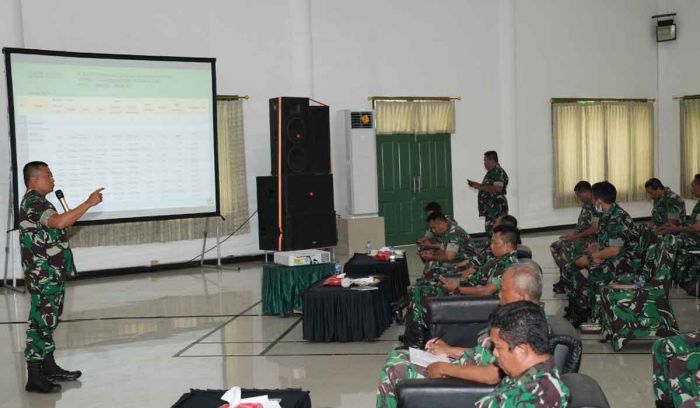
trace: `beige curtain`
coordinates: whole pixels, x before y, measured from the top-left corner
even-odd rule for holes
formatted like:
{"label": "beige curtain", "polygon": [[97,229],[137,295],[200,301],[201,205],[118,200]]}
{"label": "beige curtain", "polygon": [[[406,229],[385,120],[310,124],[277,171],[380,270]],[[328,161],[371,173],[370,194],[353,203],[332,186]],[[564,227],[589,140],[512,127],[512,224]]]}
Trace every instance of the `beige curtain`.
{"label": "beige curtain", "polygon": [[695,174],[700,173],[700,99],[682,99],[680,103],[681,109],[681,193],[683,197],[690,199],[695,198],[689,185],[693,179]]}
{"label": "beige curtain", "polygon": [[414,134],[423,135],[428,134],[455,133],[455,108],[454,101],[377,101],[375,106],[376,114],[376,134]]}
{"label": "beige curtain", "polygon": [[[248,206],[246,180],[242,100],[217,100],[217,120],[220,208],[225,219],[222,234],[230,234],[248,218]],[[70,229],[70,242],[73,247],[128,245],[157,242],[164,242],[197,239],[203,236],[204,224],[207,218],[171,220],[128,223],[75,227]],[[215,230],[215,220],[211,219],[209,226],[210,236]],[[249,230],[247,225],[237,232],[237,234],[246,234]]]}
{"label": "beige curtain", "polygon": [[654,141],[653,102],[589,102],[585,103],[552,103],[554,169],[554,207],[558,208],[578,205],[572,189],[579,180],[587,180],[592,183],[605,180],[609,181],[617,187],[619,201],[632,201],[645,199],[644,181],[653,176]]}

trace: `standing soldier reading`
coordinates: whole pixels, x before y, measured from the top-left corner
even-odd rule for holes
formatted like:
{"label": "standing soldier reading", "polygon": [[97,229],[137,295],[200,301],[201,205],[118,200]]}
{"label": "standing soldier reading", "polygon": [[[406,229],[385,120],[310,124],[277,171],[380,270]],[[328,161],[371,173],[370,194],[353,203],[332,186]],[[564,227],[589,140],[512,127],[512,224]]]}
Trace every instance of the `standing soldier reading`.
{"label": "standing soldier reading", "polygon": [[500,217],[508,214],[508,204],[506,196],[506,191],[509,179],[507,174],[500,165],[498,161],[498,156],[496,151],[487,151],[484,155],[483,163],[487,171],[481,184],[472,180],[468,180],[469,186],[478,190],[478,206],[479,216],[485,217],[485,231],[490,239],[495,222]]}

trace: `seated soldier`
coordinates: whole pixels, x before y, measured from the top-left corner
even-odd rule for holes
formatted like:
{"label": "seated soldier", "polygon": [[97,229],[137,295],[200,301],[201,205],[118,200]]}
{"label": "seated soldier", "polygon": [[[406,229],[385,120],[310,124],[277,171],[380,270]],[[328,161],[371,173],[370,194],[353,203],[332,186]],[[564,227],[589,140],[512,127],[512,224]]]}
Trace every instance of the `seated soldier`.
{"label": "seated soldier", "polygon": [[[459,283],[451,281],[441,275],[435,280],[425,280],[413,286],[409,292],[409,303],[407,309],[404,336],[399,338],[404,344],[422,346],[427,333],[427,317],[425,301],[429,297],[465,294],[464,295],[482,296],[495,295],[500,289],[502,275],[509,266],[517,262],[517,242],[518,232],[515,228],[504,226],[495,227],[491,247],[493,255],[474,273],[465,277],[463,281]],[[475,286],[474,288],[470,288],[466,286]],[[471,293],[468,289],[473,289]]]}
{"label": "seated soldier", "polygon": [[[459,270],[467,270],[474,269],[470,273],[475,272],[480,266],[484,264],[489,257],[492,256],[491,247],[491,239],[489,238],[486,244],[482,249],[477,251],[477,253],[473,258],[465,260],[457,264],[456,267]],[[517,219],[511,215],[504,215],[497,218],[494,224],[494,228],[500,225],[504,225],[516,228],[518,224]],[[518,245],[522,242],[518,239]]]}
{"label": "seated soldier", "polygon": [[[396,407],[395,385],[404,379],[425,378],[453,377],[488,384],[497,384],[500,380],[500,371],[494,364],[494,358],[491,352],[492,344],[486,330],[479,336],[476,347],[468,349],[450,346],[440,339],[433,339],[428,342],[426,348],[430,352],[437,355],[445,355],[455,359],[452,363],[434,363],[426,367],[411,364],[408,350],[404,349],[392,351],[389,355],[380,375],[380,381],[377,398],[377,407]],[[499,295],[499,301],[502,305],[522,300],[529,301],[539,305],[542,291],[542,276],[534,264],[515,264],[508,269],[504,275],[502,289]]]}
{"label": "seated soldier", "polygon": [[656,407],[661,408],[686,407],[690,408],[700,406],[700,379],[698,371],[698,359],[700,359],[700,330],[696,330],[690,333],[660,339],[655,342],[652,348],[653,370],[653,392],[656,399]]}
{"label": "seated soldier", "polygon": [[427,222],[434,236],[438,238],[440,245],[438,249],[423,251],[419,253],[425,264],[424,271],[422,279],[426,281],[434,281],[440,274],[455,272],[455,268],[456,264],[475,255],[475,251],[472,242],[471,238],[465,230],[455,224],[451,224],[442,213],[433,212],[427,217]]}
{"label": "seated soldier", "polygon": [[494,228],[491,246],[492,257],[481,267],[475,270],[468,270],[463,273],[459,282],[442,277],[439,278],[440,283],[446,293],[452,293],[456,295],[479,296],[489,296],[497,294],[500,289],[501,283],[501,276],[507,267],[517,262],[517,243],[519,239],[519,231],[515,228],[501,225]]}
{"label": "seated soldier", "polygon": [[631,216],[616,203],[616,189],[610,182],[600,182],[592,185],[592,190],[596,211],[601,214],[595,238],[596,242],[588,247],[587,254],[577,259],[575,263],[566,267],[572,270],[564,272],[574,276],[572,287],[567,287],[567,295],[569,299],[569,304],[566,316],[576,328],[593,316],[594,323],[599,323],[599,302],[595,300],[599,295],[599,286],[610,283],[615,278],[618,282],[629,283],[636,281],[636,274],[640,273],[641,267],[641,255],[639,245],[639,234]]}
{"label": "seated soldier", "polygon": [[506,375],[491,393],[477,402],[475,406],[479,408],[518,407],[547,408],[566,407],[569,399],[569,390],[561,380],[554,359],[550,353],[549,328],[542,308],[530,302],[520,301],[500,307],[491,319],[490,336],[494,345],[493,353],[498,365]]}
{"label": "seated soldier", "polygon": [[[428,225],[426,230],[424,236],[417,240],[417,244],[419,248],[419,251],[433,249],[440,249],[441,244],[432,232],[429,225]],[[436,202],[430,202],[424,207],[425,217],[427,218],[433,213],[443,213],[448,222],[452,225],[459,225],[449,214],[444,214],[442,208],[440,204]]]}
{"label": "seated soldier", "polygon": [[677,271],[673,279],[681,285],[686,286],[686,291],[698,281],[698,265],[699,258],[695,255],[691,254],[690,251],[696,251],[700,250],[700,174],[696,174],[691,184],[693,195],[699,199],[695,205],[690,216],[685,219],[681,226],[670,226],[657,229],[657,232],[661,234],[678,234],[677,244],[678,256],[676,267]]}
{"label": "seated soldier", "polygon": [[590,238],[594,235],[597,227],[598,215],[593,207],[593,202],[592,191],[590,183],[586,181],[579,181],[574,188],[574,193],[582,205],[575,229],[572,233],[560,236],[558,240],[551,244],[550,250],[555,262],[560,267],[560,280],[552,286],[555,293],[565,293],[566,282],[570,282],[572,277],[563,275],[563,271],[565,266],[572,263],[581,256],[585,255],[585,251]]}
{"label": "seated soldier", "polygon": [[653,201],[653,206],[651,214],[652,221],[649,227],[656,230],[680,225],[684,221],[686,214],[685,202],[679,195],[675,193],[669,188],[664,186],[658,178],[652,178],[646,181],[645,186],[646,193]]}

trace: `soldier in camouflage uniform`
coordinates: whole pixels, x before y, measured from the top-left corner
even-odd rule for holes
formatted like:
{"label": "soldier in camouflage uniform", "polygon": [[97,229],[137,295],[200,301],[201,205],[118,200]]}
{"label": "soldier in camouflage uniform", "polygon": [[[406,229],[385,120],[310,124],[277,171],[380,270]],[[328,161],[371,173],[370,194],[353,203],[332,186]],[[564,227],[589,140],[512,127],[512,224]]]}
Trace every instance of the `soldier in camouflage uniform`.
{"label": "soldier in camouflage uniform", "polygon": [[700,406],[700,330],[696,330],[691,333],[660,339],[655,342],[652,349],[653,375],[653,389],[657,407],[674,407],[692,408]]}
{"label": "soldier in camouflage uniform", "polygon": [[596,244],[589,246],[586,256],[582,256],[573,264],[565,268],[573,269],[564,273],[574,276],[572,287],[566,289],[569,300],[567,317],[576,328],[592,315],[595,322],[599,321],[600,287],[615,279],[621,282],[628,283],[636,281],[636,275],[641,272],[641,261],[640,234],[630,215],[616,203],[616,189],[610,182],[600,182],[592,186],[595,208],[601,215],[596,233]]}
{"label": "soldier in camouflage uniform", "polygon": [[434,212],[428,216],[427,221],[431,230],[440,243],[439,249],[420,252],[421,259],[425,262],[424,270],[422,280],[428,282],[434,282],[437,277],[445,273],[451,273],[456,271],[456,265],[465,259],[469,259],[475,255],[475,251],[472,240],[468,233],[462,228],[457,225],[450,223],[443,214]]}
{"label": "soldier in camouflage uniform", "polygon": [[[700,257],[689,252],[700,250],[700,200],[697,201],[690,216],[686,217],[681,226],[671,226],[659,228],[657,232],[661,234],[677,234],[676,249],[678,250],[676,267],[673,276],[673,280],[679,284],[689,288],[695,284],[700,278],[699,274],[700,270]],[[692,191],[695,196],[700,199],[700,174],[696,174],[691,184]]]}
{"label": "soldier in camouflage uniform", "polygon": [[679,225],[684,221],[686,214],[685,202],[679,195],[675,193],[669,188],[664,186],[658,178],[652,178],[646,181],[645,186],[646,193],[653,201],[653,206],[651,214],[652,218],[652,224],[654,229]]}
{"label": "soldier in camouflage uniform", "polygon": [[645,281],[643,286],[639,285],[614,283],[601,288],[601,321],[604,338],[610,338],[612,348],[616,351],[620,351],[627,341],[634,338],[653,336],[666,336],[676,334],[679,329],[672,308],[668,293],[671,281],[671,274],[675,261],[675,243],[676,237],[667,234],[660,243],[653,243],[648,248],[643,271]]}
{"label": "soldier in camouflage uniform", "polygon": [[[441,339],[431,339],[425,347],[430,352],[437,355],[446,355],[454,360],[450,363],[434,363],[426,367],[411,364],[408,350],[404,349],[391,351],[380,374],[380,383],[378,387],[377,407],[388,407],[395,408],[397,404],[395,393],[395,388],[398,382],[406,379],[451,377],[488,384],[497,384],[500,380],[500,371],[495,364],[495,359],[492,353],[492,344],[487,327],[478,337],[477,344],[474,348],[463,348],[450,346]],[[539,304],[542,291],[541,271],[537,271],[531,264],[518,264],[509,268],[503,276],[503,286],[498,299],[502,305],[523,300]]]}
{"label": "soldier in camouflage uniform", "polygon": [[512,227],[498,226],[495,231],[491,246],[493,256],[481,267],[473,273],[465,273],[461,282],[457,283],[439,275],[437,280],[424,280],[413,286],[409,292],[409,303],[407,308],[405,333],[403,337],[403,342],[408,345],[422,345],[428,329],[426,300],[431,297],[438,297],[447,296],[452,294],[457,295],[487,296],[497,294],[502,284],[502,275],[508,267],[517,262],[517,256],[516,252],[518,231]]}
{"label": "soldier in camouflage uniform", "polygon": [[[440,237],[436,237],[433,233],[429,225],[428,225],[423,237],[419,238],[416,243],[419,248],[419,251],[435,249],[441,249],[442,241],[441,243]],[[424,207],[425,217],[427,218],[433,213],[443,213],[443,214],[450,225],[459,225],[457,221],[451,216],[447,214],[444,214],[440,204],[436,202],[430,202]]]}
{"label": "soldier in camouflage uniform", "polygon": [[484,154],[484,166],[487,171],[482,183],[470,180],[468,182],[469,186],[478,190],[478,206],[479,216],[485,217],[485,231],[488,237],[491,236],[496,219],[501,216],[508,214],[507,187],[509,179],[508,176],[498,162],[498,156],[496,151],[489,151]]}
{"label": "soldier in camouflage uniform", "polygon": [[494,344],[494,355],[499,366],[506,375],[492,392],[474,405],[478,408],[506,408],[525,407],[540,408],[567,407],[570,392],[561,380],[554,360],[550,354],[550,347],[548,339],[548,325],[542,309],[533,303],[520,301],[506,305],[496,311],[491,321],[490,336]]}
{"label": "soldier in camouflage uniform", "polygon": [[54,189],[53,175],[45,162],[31,162],[25,165],[23,172],[25,183],[28,189],[20,204],[18,223],[20,234],[21,257],[26,286],[31,298],[26,344],[24,355],[28,366],[28,380],[25,390],[32,392],[40,392],[44,393],[60,391],[60,386],[52,381],[66,381],[75,380],[81,375],[80,371],[67,371],[60,368],[56,363],[53,355],[55,348],[53,333],[58,325],[64,302],[64,283],[67,278],[75,275],[73,256],[68,243],[66,228],[72,225],[91,207],[102,201],[101,189],[93,192],[87,200],[74,209],[59,215],[51,203],[44,196]]}
{"label": "soldier in camouflage uniform", "polygon": [[584,256],[587,247],[596,230],[599,216],[593,207],[593,202],[592,191],[590,183],[586,181],[580,181],[575,186],[574,191],[577,198],[582,204],[582,208],[577,221],[576,228],[571,234],[560,236],[558,240],[551,244],[550,250],[555,262],[560,267],[560,281],[554,284],[554,293],[564,293],[566,285],[570,286],[573,276],[564,275],[563,272],[566,266],[576,261],[579,257]]}

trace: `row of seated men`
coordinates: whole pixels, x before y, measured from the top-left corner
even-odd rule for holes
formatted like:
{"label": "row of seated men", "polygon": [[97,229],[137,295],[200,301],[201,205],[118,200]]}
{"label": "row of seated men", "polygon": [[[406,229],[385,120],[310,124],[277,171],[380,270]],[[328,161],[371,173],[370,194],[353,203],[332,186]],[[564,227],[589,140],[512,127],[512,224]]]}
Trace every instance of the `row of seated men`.
{"label": "row of seated men", "polygon": [[[576,229],[573,233],[563,236],[551,245],[551,252],[561,272],[561,280],[554,285],[554,292],[566,293],[569,301],[565,315],[576,328],[588,321],[585,328],[594,331],[602,329],[605,337],[611,337],[613,349],[619,350],[629,338],[657,335],[664,336],[677,334],[678,328],[669,299],[669,289],[673,281],[693,295],[698,283],[700,239],[700,200],[695,205],[691,214],[686,216],[684,200],[655,178],[646,182],[645,187],[649,196],[654,200],[651,224],[635,224],[630,216],[616,201],[616,187],[607,181],[591,185],[583,180],[573,189],[582,206]],[[694,195],[700,199],[700,175],[696,174],[691,184]]]}
{"label": "row of seated men", "polygon": [[[432,353],[448,355],[456,359],[451,363],[436,363],[424,368],[411,364],[406,350],[397,350],[390,355],[380,376],[377,406],[397,406],[394,390],[397,383],[404,379],[428,377],[452,377],[492,384],[501,384],[479,406],[509,406],[506,401],[516,407],[521,399],[531,406],[566,406],[566,387],[555,387],[561,393],[549,395],[536,380],[542,368],[528,367],[522,371],[508,371],[503,366],[506,362],[501,359],[494,365],[492,333],[486,331],[482,333],[475,348],[467,349],[451,346],[439,339],[426,340],[427,330],[427,316],[425,312],[425,300],[430,297],[455,295],[470,296],[498,295],[502,304],[522,299],[540,305],[539,298],[542,292],[541,271],[536,264],[518,264],[515,253],[519,239],[516,219],[511,216],[503,216],[497,220],[492,237],[483,249],[477,250],[468,234],[452,219],[431,208],[427,207],[429,231],[418,243],[421,248],[421,256],[426,264],[423,275],[412,289],[406,322],[406,331],[402,339],[406,346],[426,347]],[[687,351],[691,357],[698,355],[697,335],[659,340],[654,347],[654,390],[659,406],[679,406],[678,401],[697,401],[698,387],[690,364],[684,381],[679,381],[678,363],[671,371],[666,363],[669,355],[676,352],[683,363]],[[555,370],[548,371],[547,380],[559,378]],[[690,344],[690,347],[676,347],[677,344]],[[448,277],[455,273],[459,274],[456,280]],[[539,390],[533,396],[532,389]]]}

